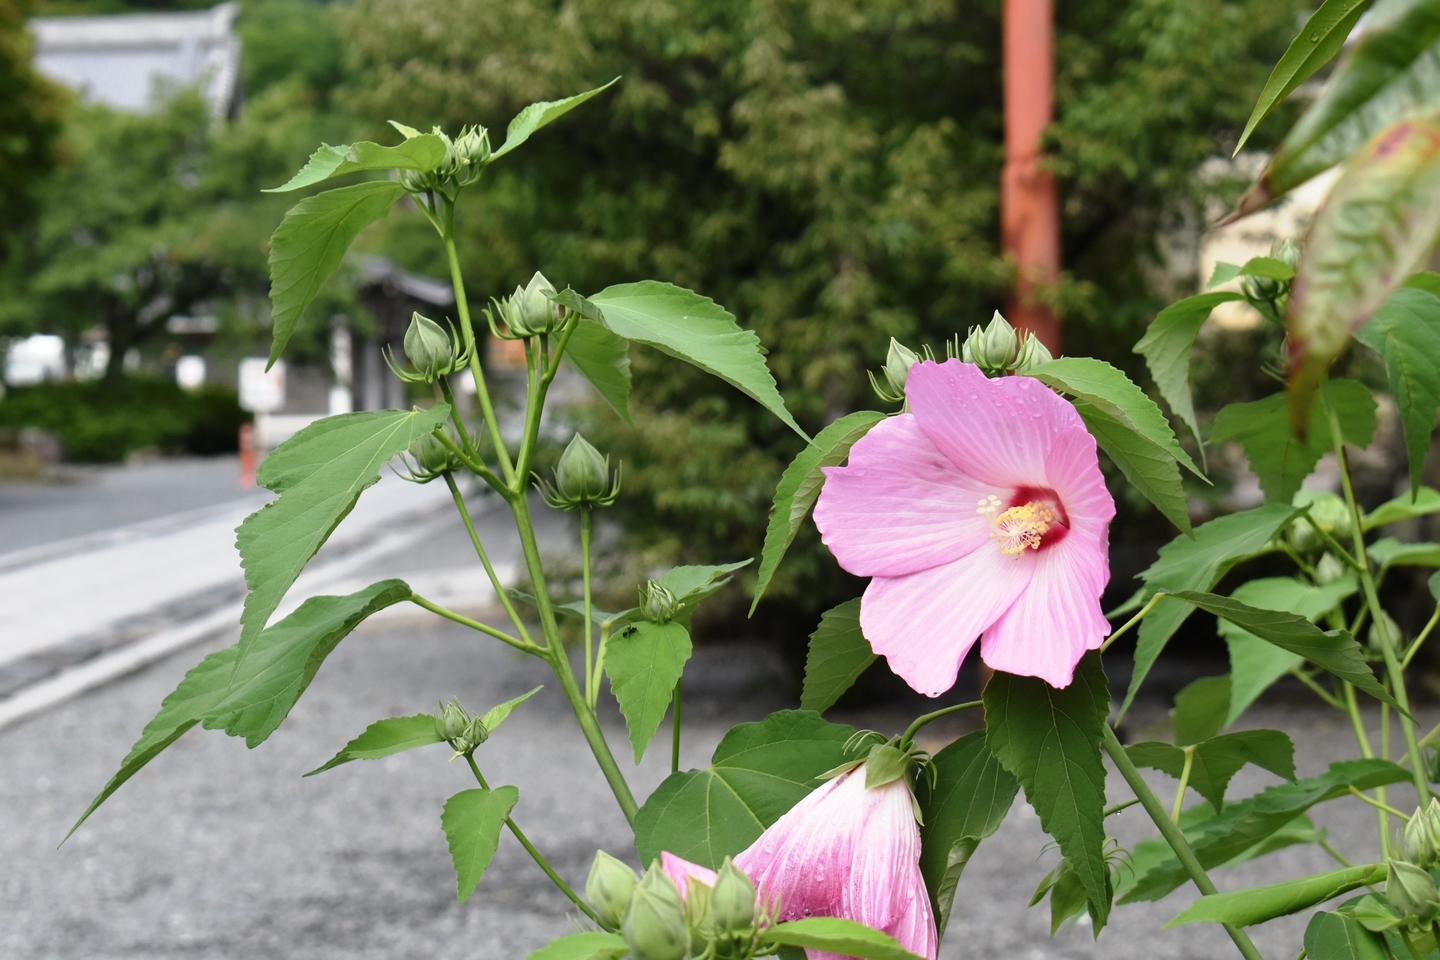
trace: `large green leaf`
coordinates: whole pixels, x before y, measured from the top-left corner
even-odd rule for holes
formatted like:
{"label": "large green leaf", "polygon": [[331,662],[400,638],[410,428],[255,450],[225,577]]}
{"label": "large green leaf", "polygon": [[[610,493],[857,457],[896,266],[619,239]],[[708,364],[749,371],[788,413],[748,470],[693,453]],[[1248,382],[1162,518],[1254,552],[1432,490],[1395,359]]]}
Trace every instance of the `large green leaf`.
{"label": "large green leaf", "polygon": [[780,711],[757,723],[740,724],[730,730],[715,749],[710,767],[671,774],[646,801],[635,820],[636,846],[643,862],[651,862],[664,850],[715,870],[726,856],[738,855],[759,837],[763,831],[821,783],[819,777],[852,758],[843,749],[855,728],[828,722],[812,711]]}
{"label": "large green leaf", "polygon": [[627,725],[636,763],[640,760],[663,720],[692,649],[689,633],[684,625],[674,620],[661,624],[641,619],[609,639],[606,648],[604,669]]}
{"label": "large green leaf", "polygon": [[983,691],[988,747],[1002,766],[1017,777],[1044,830],[1054,838],[1080,878],[1102,924],[1108,915],[1110,894],[1104,851],[1105,770],[1100,745],[1111,701],[1099,652],[1090,652],[1079,662],[1071,685],[1059,690],[1039,679],[996,673]]}
{"label": "large green leaf", "polygon": [[628,425],[633,426],[628,406],[631,387],[631,375],[627,341],[609,330],[602,323],[581,318],[567,343],[565,357],[595,388],[600,395]]}
{"label": "large green leaf", "polygon": [[440,136],[433,134],[420,134],[393,146],[384,146],[371,142],[360,142],[350,145],[333,146],[322,144],[309,159],[305,166],[283,185],[262,192],[277,193],[297,190],[331,178],[357,172],[395,169],[429,171],[439,166],[446,156],[446,144]]}
{"label": "large green leaf", "polygon": [[257,482],[280,496],[245,519],[238,528],[236,543],[250,591],[244,605],[237,666],[243,663],[252,644],[303,568],[356,503],[362,491],[379,480],[381,467],[418,439],[444,423],[450,411],[444,403],[427,410],[408,412],[389,410],[347,414],[316,421],[283,443],[263,461],[257,473]]}
{"label": "large green leaf", "polygon": [[[1278,393],[1257,401],[1227,405],[1216,415],[1212,432],[1212,443],[1232,438],[1240,444],[1269,502],[1288,504],[1325,453],[1332,449],[1330,434],[1324,410],[1318,403],[1309,410],[1309,427],[1304,441],[1291,431],[1284,393]],[[1334,406],[1346,441],[1363,449],[1371,443],[1376,425],[1376,403],[1368,388],[1355,380],[1329,380],[1322,388]]]}
{"label": "large green leaf", "polygon": [[652,280],[611,286],[588,299],[602,311],[606,327],[628,340],[649,345],[721,378],[752,398],[809,441],[789,413],[764,360],[764,351],[755,332],[739,328],[733,315],[712,300],[675,285]]}
{"label": "large green leaf", "polygon": [[1273,109],[1302,83],[1314,74],[1338,53],[1361,15],[1370,4],[1370,0],[1327,0],[1313,13],[1273,70],[1264,87],[1234,151],[1237,156],[1255,128]]}
{"label": "large green leaf", "polygon": [[1167,595],[1162,605],[1173,597],[1228,620],[1250,633],[1282,649],[1295,653],[1398,710],[1399,706],[1377,681],[1360,645],[1343,629],[1323,631],[1305,617],[1285,612],[1259,609],[1232,598],[1196,591],[1182,591]]}
{"label": "large green leaf", "polygon": [[[1192,760],[1188,783],[1219,812],[1223,807],[1224,793],[1235,774],[1249,762],[1289,780],[1295,780],[1294,748],[1287,734],[1273,730],[1249,730],[1214,737],[1191,746]],[[1135,764],[1160,770],[1177,779],[1184,773],[1186,750],[1171,744],[1153,741],[1147,741],[1127,746],[1127,752]]]}
{"label": "large green leaf", "polygon": [[920,868],[930,895],[939,935],[943,938],[962,871],[981,840],[997,831],[1011,807],[1020,785],[1016,777],[1003,768],[987,747],[985,731],[974,732],[950,744],[933,757],[934,785],[922,777],[917,789],[923,818]]}
{"label": "large green leaf", "polygon": [[302,200],[289,210],[272,236],[269,258],[272,312],[272,344],[269,359],[271,365],[280,357],[300,318],[323,284],[338,267],[350,245],[365,227],[387,216],[392,205],[405,191],[400,184],[389,181],[374,181],[327,191]]}
{"label": "large green leaf", "polygon": [[358,736],[350,741],[333,757],[323,765],[304,775],[312,776],[353,760],[366,759],[379,759],[422,746],[443,742],[443,738],[436,732],[435,716],[427,713],[404,717],[389,718],[372,723]]}
{"label": "large green leaf", "polygon": [[1303,944],[1309,960],[1396,960],[1386,947],[1384,936],[1365,929],[1355,918],[1334,912],[1322,911],[1314,915],[1305,931]]}
{"label": "large green leaf", "polygon": [[1125,477],[1169,520],[1187,536],[1192,532],[1178,465],[1170,455],[1111,416],[1104,410],[1077,398],[1073,404],[1099,446],[1121,470]]}
{"label": "large green leaf", "polygon": [[882,932],[848,919],[829,917],[810,917],[799,920],[777,924],[764,930],[763,939],[772,944],[810,949],[860,960],[921,960],[906,950],[893,938]]}
{"label": "large green leaf", "polygon": [[1213,922],[1247,926],[1304,910],[1361,886],[1368,886],[1384,881],[1388,871],[1383,863],[1357,866],[1260,887],[1201,897],[1167,924],[1166,928],[1196,922]]}
{"label": "large green leaf", "polygon": [[837,466],[845,461],[852,446],[885,416],[875,411],[857,411],[835,420],[818,433],[811,444],[802,449],[786,469],[778,483],[766,531],[751,609],[752,616],[784,555],[819,496],[824,480],[822,468]]}
{"label": "large green leaf", "polygon": [[1174,708],[1170,711],[1175,742],[1181,746],[1189,746],[1210,739],[1218,734],[1223,727],[1228,710],[1231,693],[1231,677],[1227,674],[1197,678],[1178,691],[1174,699]]}
{"label": "large green leaf", "polygon": [[1378,506],[1364,517],[1362,527],[1367,532],[1382,526],[1402,520],[1440,512],[1440,492],[1429,487],[1421,486]]}
{"label": "large green leaf", "polygon": [[1189,381],[1189,366],[1192,349],[1202,325],[1215,307],[1221,303],[1244,299],[1239,292],[1222,291],[1201,294],[1181,300],[1160,311],[1132,350],[1143,356],[1157,388],[1174,413],[1186,423],[1199,444],[1201,438]]}
{"label": "large green leaf", "polygon": [[1412,489],[1420,488],[1420,476],[1440,407],[1440,297],[1423,289],[1404,287],[1391,294],[1368,322],[1356,332],[1355,338],[1380,356],[1385,365],[1391,394],[1397,404],[1405,436]]}
{"label": "large green leaf", "polygon": [[[1310,405],[1333,360],[1348,346],[1352,332],[1365,322],[1429,251],[1440,228],[1440,121],[1429,118],[1403,120],[1378,135],[1348,165],[1312,222],[1290,300],[1288,320],[1289,370],[1288,392],[1292,430],[1306,432]],[[1439,6],[1434,17],[1440,27]]]}
{"label": "large green leaf", "polygon": [[877,658],[861,630],[859,621],[860,599],[855,598],[824,612],[819,625],[810,636],[801,699],[801,708],[822,713],[835,703]]}
{"label": "large green leaf", "polygon": [[385,580],[348,596],[322,596],[308,599],[291,614],[258,635],[244,664],[238,662],[239,643],[206,657],[187,673],[175,690],[163,699],[159,713],[148,723],[114,775],[71,828],[72,834],[109,796],[162,751],[199,722],[207,729],[221,729],[233,736],[243,736],[252,748],[265,740],[284,720],[331,651],[366,617],[411,595],[410,587],[400,580]]}
{"label": "large green leaf", "polygon": [[535,132],[618,82],[620,78],[616,77],[604,85],[561,100],[536,102],[525,107],[512,120],[507,128],[505,142],[490,155],[490,162],[496,160],[520,146]]}
{"label": "large green leaf", "polygon": [[1418,543],[1407,543],[1391,537],[1385,537],[1368,546],[1367,552],[1370,558],[1382,567],[1399,566],[1415,566],[1440,567],[1440,544],[1426,542]]}
{"label": "large green leaf", "polygon": [[458,901],[463,904],[473,892],[498,848],[499,837],[506,820],[519,798],[518,789],[512,786],[502,786],[494,789],[473,788],[452,796],[444,805],[441,820],[456,872]]}
{"label": "large green leaf", "polygon": [[595,931],[585,931],[560,937],[529,955],[527,960],[589,960],[601,956],[607,957],[621,956],[630,949],[620,934]]}
{"label": "large green leaf", "polygon": [[[1144,599],[1148,600],[1158,591],[1209,590],[1237,563],[1263,550],[1274,535],[1296,512],[1290,505],[1273,504],[1212,520],[1195,529],[1193,539],[1182,535],[1160,549],[1157,561],[1139,576],[1145,582]],[[1121,708],[1122,716],[1130,705],[1149,671],[1171,637],[1192,611],[1186,605],[1162,603],[1147,616],[1140,626],[1131,681]]]}

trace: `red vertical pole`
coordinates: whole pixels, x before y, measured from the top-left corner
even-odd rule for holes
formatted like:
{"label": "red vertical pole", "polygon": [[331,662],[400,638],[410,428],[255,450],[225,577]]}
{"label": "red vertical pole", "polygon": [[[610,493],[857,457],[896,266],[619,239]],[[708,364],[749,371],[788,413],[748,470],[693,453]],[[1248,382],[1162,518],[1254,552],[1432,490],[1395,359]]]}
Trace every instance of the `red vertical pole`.
{"label": "red vertical pole", "polygon": [[1042,134],[1053,118],[1053,0],[1003,0],[1003,42],[1005,153],[1001,190],[1001,250],[1015,262],[1018,276],[1006,314],[1012,325],[1032,331],[1054,355],[1060,356],[1061,338],[1059,320],[1051,310],[1036,301],[1034,288],[1056,283],[1060,262],[1058,189],[1053,175],[1041,169]]}
{"label": "red vertical pole", "polygon": [[249,422],[240,424],[239,431],[239,485],[243,488],[253,488],[256,484],[256,468],[257,468],[253,425]]}

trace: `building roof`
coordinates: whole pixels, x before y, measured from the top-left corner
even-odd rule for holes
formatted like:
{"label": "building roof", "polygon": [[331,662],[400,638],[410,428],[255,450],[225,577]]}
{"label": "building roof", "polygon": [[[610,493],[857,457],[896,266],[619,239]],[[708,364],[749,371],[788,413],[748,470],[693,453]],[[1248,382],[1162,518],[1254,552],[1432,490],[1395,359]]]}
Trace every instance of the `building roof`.
{"label": "building roof", "polygon": [[36,38],[35,65],[42,74],[79,92],[88,99],[122,110],[142,112],[152,109],[157,95],[196,84],[216,116],[232,116],[240,103],[240,40],[231,27],[240,10],[237,2],[226,2],[209,10],[100,16],[33,17],[27,25]]}

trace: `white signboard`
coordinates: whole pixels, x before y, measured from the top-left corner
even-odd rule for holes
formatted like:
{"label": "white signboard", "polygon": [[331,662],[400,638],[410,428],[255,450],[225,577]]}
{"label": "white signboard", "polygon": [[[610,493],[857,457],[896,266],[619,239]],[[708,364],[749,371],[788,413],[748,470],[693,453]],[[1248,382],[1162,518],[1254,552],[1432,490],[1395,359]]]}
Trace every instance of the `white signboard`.
{"label": "white signboard", "polygon": [[280,409],[285,404],[285,367],[283,361],[277,361],[269,371],[265,370],[266,358],[242,358],[239,369],[239,403],[242,408],[251,412],[268,413]]}

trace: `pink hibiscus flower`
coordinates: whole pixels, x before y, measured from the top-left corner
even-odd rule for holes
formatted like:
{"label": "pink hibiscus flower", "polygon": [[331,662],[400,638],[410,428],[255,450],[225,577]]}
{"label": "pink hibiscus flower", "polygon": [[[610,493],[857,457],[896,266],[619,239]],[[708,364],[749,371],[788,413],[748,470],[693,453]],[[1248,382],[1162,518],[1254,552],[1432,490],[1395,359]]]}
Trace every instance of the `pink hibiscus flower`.
{"label": "pink hibiscus flower", "polygon": [[1115,509],[1098,467],[1095,442],[1073,406],[1037,380],[1021,376],[987,379],[976,366],[952,359],[942,364],[927,361],[912,366],[905,386],[910,412],[885,420],[853,446],[847,467],[825,468],[826,480],[813,516],[826,544],[846,571],[873,578],[862,598],[860,625],[873,650],[916,691],[934,697],[954,685],[962,659],[981,634],[981,658],[992,669],[1040,678],[1060,689],[1070,684],[1076,663],[1111,632],[1098,601],[1108,580],[1108,526]]}

